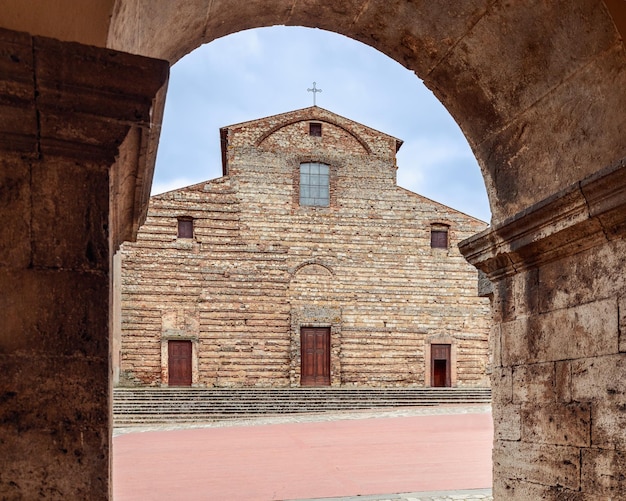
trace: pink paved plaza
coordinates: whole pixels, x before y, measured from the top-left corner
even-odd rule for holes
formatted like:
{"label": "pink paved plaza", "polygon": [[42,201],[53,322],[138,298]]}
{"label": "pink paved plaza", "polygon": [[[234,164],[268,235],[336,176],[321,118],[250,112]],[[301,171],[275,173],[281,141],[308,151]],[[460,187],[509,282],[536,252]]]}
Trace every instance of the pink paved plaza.
{"label": "pink paved plaza", "polygon": [[238,426],[131,433],[115,437],[113,453],[114,497],[116,501],[139,501],[178,500],[261,501],[444,490],[484,488],[491,486],[491,454],[493,427],[490,413],[454,414],[246,426]]}

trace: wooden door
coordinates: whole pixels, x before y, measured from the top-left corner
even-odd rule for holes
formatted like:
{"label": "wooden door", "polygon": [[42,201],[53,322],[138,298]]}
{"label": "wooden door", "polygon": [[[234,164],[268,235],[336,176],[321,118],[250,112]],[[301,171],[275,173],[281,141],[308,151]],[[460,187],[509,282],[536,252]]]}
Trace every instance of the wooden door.
{"label": "wooden door", "polygon": [[192,382],[192,345],[191,341],[170,340],[168,343],[168,386],[191,386]]}
{"label": "wooden door", "polygon": [[326,386],[330,385],[330,327],[303,327],[301,330],[301,386]]}
{"label": "wooden door", "polygon": [[431,344],[431,385],[434,387],[451,387],[451,344]]}

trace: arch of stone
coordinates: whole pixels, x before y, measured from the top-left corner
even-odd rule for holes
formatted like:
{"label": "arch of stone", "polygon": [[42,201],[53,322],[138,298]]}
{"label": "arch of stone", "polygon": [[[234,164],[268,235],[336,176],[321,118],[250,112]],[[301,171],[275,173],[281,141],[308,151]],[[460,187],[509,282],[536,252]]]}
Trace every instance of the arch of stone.
{"label": "arch of stone", "polygon": [[623,270],[626,248],[626,6],[622,0],[530,1],[480,0],[424,2],[390,0],[187,0],[178,2],[145,0],[11,0],[4,3],[0,27],[0,281],[2,285],[0,343],[0,498],[107,499],[110,495],[110,336],[111,256],[121,241],[133,238],[146,212],[170,64],[201,44],[243,29],[279,24],[316,27],[344,34],[374,47],[415,72],[438,97],[461,126],[482,168],[493,214],[492,227],[460,245],[467,260],[486,273],[493,283],[493,332],[494,495],[496,499],[620,499],[626,497],[626,413],[626,275]]}

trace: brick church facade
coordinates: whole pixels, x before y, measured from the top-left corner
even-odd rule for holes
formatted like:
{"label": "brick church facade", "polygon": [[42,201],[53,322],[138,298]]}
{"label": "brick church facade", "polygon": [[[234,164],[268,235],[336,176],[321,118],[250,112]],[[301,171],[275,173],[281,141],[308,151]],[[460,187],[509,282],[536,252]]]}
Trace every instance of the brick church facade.
{"label": "brick church facade", "polygon": [[227,127],[221,129],[223,177],[152,197],[146,221],[135,243],[125,243],[116,259],[121,283],[115,303],[119,319],[114,343],[118,385],[195,386],[299,386],[303,385],[426,386],[487,386],[488,344],[490,317],[488,300],[477,296],[477,271],[463,259],[457,247],[458,242],[486,228],[486,223],[397,186],[395,157],[401,141],[316,106]]}

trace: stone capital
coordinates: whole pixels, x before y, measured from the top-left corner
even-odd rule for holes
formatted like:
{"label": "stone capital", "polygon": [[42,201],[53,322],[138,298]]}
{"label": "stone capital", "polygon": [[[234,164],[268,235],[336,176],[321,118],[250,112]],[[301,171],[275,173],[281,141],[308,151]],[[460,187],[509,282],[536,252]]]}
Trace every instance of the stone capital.
{"label": "stone capital", "polygon": [[168,62],[115,51],[0,29],[0,151],[11,152],[34,162],[44,163],[53,158],[61,158],[83,165],[87,162],[110,168],[110,183],[112,203],[112,246],[117,247],[121,241],[132,239],[145,216],[149,197],[169,66]]}
{"label": "stone capital", "polygon": [[157,92],[167,82],[168,66],[167,62],[74,43],[64,42],[0,29],[0,83],[5,91],[0,100],[0,149],[30,153],[36,156],[44,154],[83,158],[87,155],[96,158],[104,157],[113,160],[130,127],[150,128],[153,100]]}

